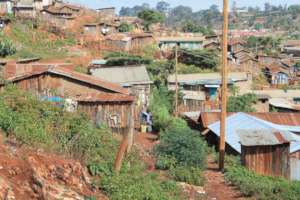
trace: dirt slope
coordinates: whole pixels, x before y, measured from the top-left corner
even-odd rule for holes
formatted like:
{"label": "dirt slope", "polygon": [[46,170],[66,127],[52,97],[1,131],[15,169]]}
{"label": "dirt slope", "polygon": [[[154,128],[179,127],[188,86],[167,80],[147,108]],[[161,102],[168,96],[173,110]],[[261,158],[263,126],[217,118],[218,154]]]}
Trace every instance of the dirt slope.
{"label": "dirt slope", "polygon": [[0,136],[0,199],[11,200],[27,200],[31,199],[46,200],[54,200],[58,199],[71,200],[84,200],[84,198],[94,196],[100,200],[106,200],[107,198],[99,192],[94,191],[90,184],[90,180],[85,168],[78,162],[70,159],[66,159],[60,156],[45,153],[40,150],[36,151],[26,148],[17,146],[17,144],[11,141],[4,141],[1,132]]}

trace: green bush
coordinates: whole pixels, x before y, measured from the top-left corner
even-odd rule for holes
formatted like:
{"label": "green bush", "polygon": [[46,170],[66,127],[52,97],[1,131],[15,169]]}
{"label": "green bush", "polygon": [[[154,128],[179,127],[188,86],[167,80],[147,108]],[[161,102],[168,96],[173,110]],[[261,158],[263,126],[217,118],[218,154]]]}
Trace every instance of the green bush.
{"label": "green bush", "polygon": [[155,167],[156,167],[156,169],[164,170],[168,170],[175,166],[176,164],[176,159],[173,157],[167,156],[161,155],[163,156],[158,156]]}
{"label": "green bush", "polygon": [[0,32],[0,57],[4,57],[15,54],[16,52],[16,48],[11,40],[6,37],[5,35]]}
{"label": "green bush", "polygon": [[226,182],[238,187],[241,192],[245,195],[260,200],[300,200],[300,182],[291,182],[282,178],[272,177],[257,175],[256,173],[252,172],[241,166],[236,165],[232,166],[229,165],[225,171],[225,178]]}
{"label": "green bush", "polygon": [[106,66],[118,66],[135,65],[150,64],[151,62],[151,60],[137,55],[132,55],[128,53],[120,52],[110,52],[103,58],[107,60]]}
{"label": "green bush", "polygon": [[178,165],[196,167],[204,169],[206,165],[206,160],[207,146],[206,144],[195,131],[191,130],[186,124],[182,123],[174,123],[171,128],[167,129],[166,131],[161,134],[160,142],[155,148],[156,155],[161,156],[167,156],[174,157]]}
{"label": "green bush", "polygon": [[[37,147],[45,147],[51,150],[55,150],[62,153],[70,155],[85,162],[91,175],[95,176],[95,179],[100,176],[100,181],[98,184],[105,193],[113,200],[129,200],[136,199],[159,200],[157,199],[168,200],[182,199],[180,191],[175,184],[162,181],[153,173],[145,174],[145,168],[141,163],[138,153],[134,152],[126,157],[119,175],[115,174],[113,169],[115,156],[118,148],[118,144],[111,133],[106,127],[97,127],[88,119],[80,113],[66,113],[63,109],[48,102],[42,101],[29,93],[19,90],[14,86],[7,86],[0,96],[0,128],[8,135],[14,136],[21,143]],[[86,199],[93,199],[91,196]]]}
{"label": "green bush", "polygon": [[[70,113],[64,112],[62,108],[55,106],[48,102],[44,102],[32,95],[26,92],[19,90],[14,86],[9,86],[1,93],[0,100],[0,127],[6,134],[14,136],[20,142],[24,144],[38,146],[44,146],[48,148],[69,154],[77,158],[85,159],[94,158],[95,155],[104,155],[115,150],[117,146],[108,130],[100,127],[98,128],[93,125],[87,118],[79,113]],[[103,148],[107,146],[108,149]],[[103,153],[104,150],[108,152]]]}
{"label": "green bush", "polygon": [[176,181],[183,182],[194,185],[199,186],[200,186],[204,185],[204,181],[205,179],[202,173],[202,170],[198,168],[185,166],[176,166],[178,167],[171,168],[170,173],[171,177]]}
{"label": "green bush", "polygon": [[184,199],[181,194],[181,190],[180,190],[175,183],[167,181],[160,180],[157,174],[153,173],[145,174],[145,167],[141,164],[138,158],[130,156],[125,162],[124,160],[123,166],[119,175],[113,173],[108,176],[102,176],[99,183],[101,190],[105,192],[111,200],[149,200],[177,200]]}

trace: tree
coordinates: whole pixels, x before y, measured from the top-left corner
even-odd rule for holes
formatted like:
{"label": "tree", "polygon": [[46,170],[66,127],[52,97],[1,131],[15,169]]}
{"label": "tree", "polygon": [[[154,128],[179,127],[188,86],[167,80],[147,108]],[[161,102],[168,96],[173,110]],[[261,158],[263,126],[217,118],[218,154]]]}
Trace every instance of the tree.
{"label": "tree", "polygon": [[194,65],[202,69],[216,69],[218,65],[219,59],[218,61],[218,56],[216,52],[212,50],[202,49],[196,50],[192,50],[180,49],[179,54],[179,61],[182,63],[189,65]]}
{"label": "tree", "polygon": [[163,22],[165,18],[164,15],[159,12],[153,10],[147,9],[143,11],[139,13],[138,12],[138,17],[143,20],[144,20],[144,24],[145,30],[149,31],[150,26],[153,24],[157,23],[161,23]]}
{"label": "tree", "polygon": [[0,34],[0,57],[4,57],[15,54],[16,53],[16,49],[11,40],[10,40],[2,34]]}
{"label": "tree", "polygon": [[263,27],[263,25],[259,23],[258,23],[254,25],[255,30],[261,30]]}
{"label": "tree", "polygon": [[160,12],[165,14],[169,11],[170,7],[170,4],[164,1],[159,1],[161,2],[158,2],[156,6],[156,10]]}
{"label": "tree", "polygon": [[123,24],[122,22],[118,28],[119,32],[129,32],[133,29],[132,25],[129,24],[125,22],[123,22]]}
{"label": "tree", "polygon": [[209,29],[202,26],[198,25],[191,21],[188,21],[184,23],[182,29],[183,32],[194,33],[202,33],[204,35],[209,35],[213,34],[213,31]]}
{"label": "tree", "polygon": [[228,112],[255,112],[255,108],[253,108],[253,105],[256,103],[257,99],[256,95],[251,93],[249,93],[247,94],[235,96],[230,96],[228,100],[227,108]]}
{"label": "tree", "polygon": [[121,8],[119,13],[121,17],[122,16],[137,16],[138,14],[139,13],[145,10],[150,8],[150,5],[148,4],[144,4],[140,5],[137,5],[131,8],[129,7],[123,7]]}

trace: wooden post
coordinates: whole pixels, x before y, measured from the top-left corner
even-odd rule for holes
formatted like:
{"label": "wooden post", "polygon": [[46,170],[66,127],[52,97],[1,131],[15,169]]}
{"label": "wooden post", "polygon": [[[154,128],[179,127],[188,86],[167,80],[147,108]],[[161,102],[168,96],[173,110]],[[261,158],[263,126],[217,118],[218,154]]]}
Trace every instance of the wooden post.
{"label": "wooden post", "polygon": [[224,168],[225,152],[225,138],[226,122],[227,108],[226,110],[227,104],[227,62],[228,42],[228,0],[223,0],[223,31],[222,60],[222,96],[221,109],[220,130],[220,134],[219,155],[219,168],[222,172]]}
{"label": "wooden post", "polygon": [[128,154],[131,150],[133,145],[134,137],[134,121],[135,101],[131,103],[130,110],[130,116],[129,121],[130,119],[129,126],[128,134],[124,135],[117,154],[114,167],[116,173],[118,174],[122,166],[122,162],[125,154],[127,152]]}
{"label": "wooden post", "polygon": [[128,143],[127,152],[128,154],[131,150],[134,142],[134,126],[135,128],[134,124],[135,118],[134,120],[135,116],[135,102],[133,102],[130,108],[129,128],[128,135]]}
{"label": "wooden post", "polygon": [[123,139],[120,145],[116,158],[114,167],[115,171],[118,174],[119,173],[121,168],[124,155],[125,155],[126,149],[128,145],[128,138],[127,136],[123,136]]}
{"label": "wooden post", "polygon": [[175,51],[175,117],[178,117],[178,45],[176,42]]}

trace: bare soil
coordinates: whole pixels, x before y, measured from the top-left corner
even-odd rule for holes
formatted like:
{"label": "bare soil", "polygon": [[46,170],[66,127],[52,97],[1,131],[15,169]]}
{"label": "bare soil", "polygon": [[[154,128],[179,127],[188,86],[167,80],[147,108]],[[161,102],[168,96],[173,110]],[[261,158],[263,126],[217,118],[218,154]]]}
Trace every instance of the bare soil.
{"label": "bare soil", "polygon": [[[234,187],[227,185],[225,182],[223,173],[218,170],[218,166],[213,160],[209,158],[208,161],[208,166],[204,173],[205,179],[206,177],[206,182],[204,186],[204,189],[207,195],[207,199],[212,200],[251,200],[248,198],[243,197],[239,191]],[[148,170],[155,170],[155,160],[151,154],[152,148],[153,150],[154,145],[158,143],[157,139],[157,135],[146,133],[138,133],[135,137],[135,144],[142,153],[142,158],[148,166]]]}

